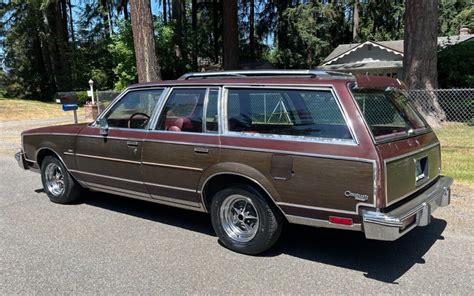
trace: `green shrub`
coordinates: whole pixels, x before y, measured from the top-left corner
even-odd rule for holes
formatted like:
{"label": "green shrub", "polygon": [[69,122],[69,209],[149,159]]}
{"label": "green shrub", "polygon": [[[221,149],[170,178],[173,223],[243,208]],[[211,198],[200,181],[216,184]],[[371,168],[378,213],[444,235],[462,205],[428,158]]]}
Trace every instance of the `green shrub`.
{"label": "green shrub", "polygon": [[78,105],[81,106],[85,105],[87,103],[85,102],[91,101],[91,98],[87,95],[87,91],[76,91],[75,93],[77,97],[78,101]]}

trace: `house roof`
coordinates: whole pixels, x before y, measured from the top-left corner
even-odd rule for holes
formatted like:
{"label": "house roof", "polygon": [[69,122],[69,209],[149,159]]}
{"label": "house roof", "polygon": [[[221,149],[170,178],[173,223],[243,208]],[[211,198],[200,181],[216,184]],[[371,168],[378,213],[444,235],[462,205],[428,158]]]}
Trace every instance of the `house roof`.
{"label": "house roof", "polygon": [[[438,45],[440,48],[444,48],[448,46],[460,43],[468,40],[474,38],[474,34],[467,34],[463,35],[447,36],[442,37],[438,37]],[[323,64],[325,64],[332,60],[349,51],[354,49],[364,43],[341,44],[337,47],[323,60]],[[396,51],[403,54],[404,50],[404,40],[395,40],[393,41],[380,41],[376,42],[368,41],[371,43],[379,45],[388,49]]]}

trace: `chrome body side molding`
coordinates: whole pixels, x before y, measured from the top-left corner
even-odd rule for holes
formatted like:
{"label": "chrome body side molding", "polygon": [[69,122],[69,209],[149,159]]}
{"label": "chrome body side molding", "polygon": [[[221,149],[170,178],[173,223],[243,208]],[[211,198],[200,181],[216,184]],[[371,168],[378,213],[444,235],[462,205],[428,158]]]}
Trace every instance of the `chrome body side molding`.
{"label": "chrome body side molding", "polygon": [[315,219],[297,216],[290,215],[286,215],[286,217],[290,223],[311,226],[315,227],[330,228],[348,230],[358,231],[362,231],[362,227],[361,224],[345,225],[332,223],[326,220]]}

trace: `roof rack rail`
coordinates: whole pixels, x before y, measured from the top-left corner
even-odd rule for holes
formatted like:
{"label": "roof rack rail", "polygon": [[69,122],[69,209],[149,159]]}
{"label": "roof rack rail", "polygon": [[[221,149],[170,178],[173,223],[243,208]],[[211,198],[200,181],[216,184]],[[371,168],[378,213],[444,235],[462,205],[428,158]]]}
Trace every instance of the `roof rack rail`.
{"label": "roof rack rail", "polygon": [[251,77],[258,77],[281,76],[301,76],[314,78],[317,77],[324,77],[328,78],[341,77],[351,77],[352,75],[347,73],[330,71],[320,70],[317,69],[313,70],[247,70],[225,71],[199,72],[195,72],[187,73],[178,78],[179,80],[200,79],[214,78]]}

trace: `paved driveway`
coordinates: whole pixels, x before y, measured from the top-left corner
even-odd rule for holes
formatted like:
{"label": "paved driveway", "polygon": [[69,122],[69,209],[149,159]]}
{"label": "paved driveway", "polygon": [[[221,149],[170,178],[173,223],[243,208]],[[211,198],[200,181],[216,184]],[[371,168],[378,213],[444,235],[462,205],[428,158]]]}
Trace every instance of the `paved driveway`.
{"label": "paved driveway", "polygon": [[0,294],[23,293],[123,294],[132,293],[253,293],[396,293],[400,292],[473,294],[474,271],[472,223],[469,230],[456,226],[456,209],[439,209],[436,217],[429,226],[417,229],[398,241],[390,243],[367,240],[359,233],[294,226],[287,226],[278,245],[265,255],[256,257],[241,255],[230,251],[219,245],[207,215],[105,194],[89,193],[83,196],[83,203],[68,206],[52,204],[42,190],[39,175],[18,169],[12,157],[0,157]]}
{"label": "paved driveway", "polygon": [[426,227],[416,229],[396,242],[381,242],[366,240],[361,233],[287,225],[279,242],[272,250],[261,256],[249,256],[237,254],[220,246],[213,232],[208,215],[106,194],[84,193],[82,203],[67,206],[50,203],[42,188],[39,175],[18,168],[8,147],[8,155],[0,155],[0,294],[146,294],[207,293],[220,294],[321,293],[368,294],[395,293],[474,294],[474,208],[471,190],[455,186],[452,207],[438,209],[432,223]]}

